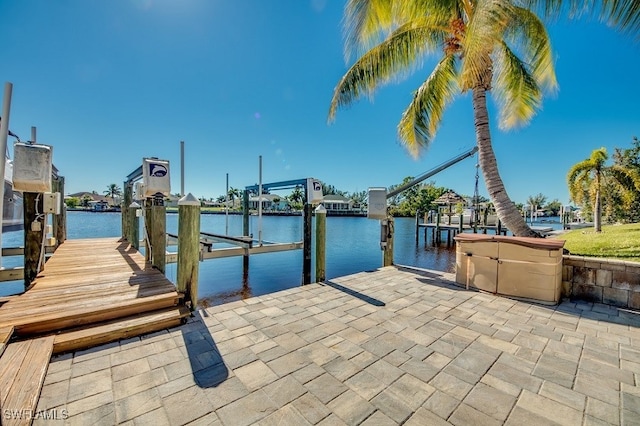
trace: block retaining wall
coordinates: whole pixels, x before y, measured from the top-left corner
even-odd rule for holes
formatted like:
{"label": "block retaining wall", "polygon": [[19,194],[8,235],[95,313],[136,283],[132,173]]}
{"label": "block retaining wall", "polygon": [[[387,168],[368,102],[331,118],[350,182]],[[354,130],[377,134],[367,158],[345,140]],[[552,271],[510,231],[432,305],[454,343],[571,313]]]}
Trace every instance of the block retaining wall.
{"label": "block retaining wall", "polygon": [[563,259],[562,282],[563,297],[627,308],[640,309],[640,263],[619,260],[595,258],[570,255],[564,255]]}

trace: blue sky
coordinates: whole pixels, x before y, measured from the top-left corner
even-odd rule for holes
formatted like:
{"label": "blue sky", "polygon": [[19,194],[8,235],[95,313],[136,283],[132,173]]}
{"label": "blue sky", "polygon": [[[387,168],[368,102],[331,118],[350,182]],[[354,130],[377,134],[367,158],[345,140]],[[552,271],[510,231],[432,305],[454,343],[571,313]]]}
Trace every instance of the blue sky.
{"label": "blue sky", "polygon": [[[344,2],[335,0],[68,0],[1,0],[0,39],[3,43],[2,81],[14,83],[10,128],[24,140],[29,138],[31,125],[38,128],[38,142],[54,146],[54,163],[66,179],[66,193],[95,190],[101,194],[111,182],[121,186],[127,175],[141,164],[142,158],[154,156],[171,161],[172,193],[180,190],[180,141],[185,140],[185,190],[199,197],[216,197],[225,193],[225,173],[232,187],[241,188],[258,182],[258,156],[263,155],[263,182],[314,177],[348,192],[400,183],[404,177],[419,175],[475,145],[470,96],[463,96],[448,108],[440,130],[430,149],[415,161],[397,142],[396,125],[416,86],[431,71],[429,64],[402,83],[381,87],[372,103],[366,98],[339,112],[333,125],[327,125],[327,112],[333,89],[349,65],[344,60],[341,22]],[[545,99],[543,109],[526,128],[503,133],[492,120],[493,142],[501,174],[512,199],[519,203],[538,193],[569,202],[565,178],[569,168],[598,148],[629,147],[633,136],[640,136],[640,44],[599,23],[584,20],[549,24],[560,88],[556,96]],[[473,193],[476,160],[471,157],[432,178],[438,184],[468,195]],[[480,194],[487,195],[481,180]]]}

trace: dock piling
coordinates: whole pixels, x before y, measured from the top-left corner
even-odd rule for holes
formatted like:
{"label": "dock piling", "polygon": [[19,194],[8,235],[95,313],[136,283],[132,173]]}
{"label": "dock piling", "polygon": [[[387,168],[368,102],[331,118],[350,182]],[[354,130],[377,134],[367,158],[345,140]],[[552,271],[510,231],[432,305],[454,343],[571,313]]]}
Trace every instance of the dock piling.
{"label": "dock piling", "polygon": [[315,210],[316,226],[316,274],[315,278],[316,282],[323,282],[326,278],[326,210],[321,203]]}
{"label": "dock piling", "polygon": [[394,222],[393,217],[389,216],[383,222],[382,230],[387,234],[383,236],[385,244],[383,246],[383,266],[393,266],[394,234]]}
{"label": "dock piling", "polygon": [[178,205],[179,214],[178,221],[178,253],[177,276],[177,291],[185,293],[186,300],[190,303],[190,310],[195,310],[197,306],[200,251],[200,202],[190,193],[179,200]]}
{"label": "dock piling", "polygon": [[302,281],[303,285],[311,283],[311,275],[312,253],[311,247],[312,241],[312,217],[313,207],[311,204],[305,203],[303,210],[304,210],[303,219],[304,222],[303,227],[303,279]]}
{"label": "dock piling", "polygon": [[151,208],[151,220],[152,224],[151,228],[152,266],[164,273],[166,264],[166,210],[162,196],[153,198],[153,204]]}

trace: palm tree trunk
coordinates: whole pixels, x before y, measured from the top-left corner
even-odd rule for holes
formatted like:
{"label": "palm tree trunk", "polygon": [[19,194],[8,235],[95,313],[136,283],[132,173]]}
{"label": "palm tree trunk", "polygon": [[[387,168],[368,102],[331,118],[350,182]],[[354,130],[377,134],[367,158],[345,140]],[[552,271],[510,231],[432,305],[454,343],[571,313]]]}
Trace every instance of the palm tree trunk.
{"label": "palm tree trunk", "polygon": [[596,189],[594,211],[594,224],[595,232],[601,232],[601,218],[602,214],[601,199],[601,173],[598,171],[596,171]]}
{"label": "palm tree trunk", "polygon": [[472,97],[474,113],[474,121],[476,133],[476,141],[479,151],[479,162],[487,190],[496,210],[497,215],[500,220],[515,236],[528,237],[540,237],[540,235],[531,230],[514,204],[509,197],[507,193],[499,173],[494,152],[492,148],[490,131],[486,101],[486,90],[481,87],[474,88]]}

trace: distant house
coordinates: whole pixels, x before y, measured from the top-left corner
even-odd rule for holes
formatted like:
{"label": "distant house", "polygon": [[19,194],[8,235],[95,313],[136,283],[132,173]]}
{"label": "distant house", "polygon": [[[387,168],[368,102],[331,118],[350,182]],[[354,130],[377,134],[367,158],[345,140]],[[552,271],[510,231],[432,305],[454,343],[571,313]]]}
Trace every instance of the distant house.
{"label": "distant house", "polygon": [[69,194],[65,196],[65,200],[72,198],[77,198],[80,202],[78,207],[83,207],[87,209],[98,211],[104,211],[108,209],[113,206],[113,200],[109,197],[93,192],[76,192],[78,193]]}
{"label": "distant house", "polygon": [[359,207],[354,209],[354,201],[347,198],[341,195],[333,194],[328,194],[323,197],[323,204],[328,213],[335,213],[339,214],[359,210]]}
{"label": "distant house", "polygon": [[259,198],[257,195],[249,197],[249,209],[257,210],[260,202],[262,205],[262,209],[266,211],[288,211],[292,209],[289,203],[284,197],[278,195],[272,194],[263,194]]}

